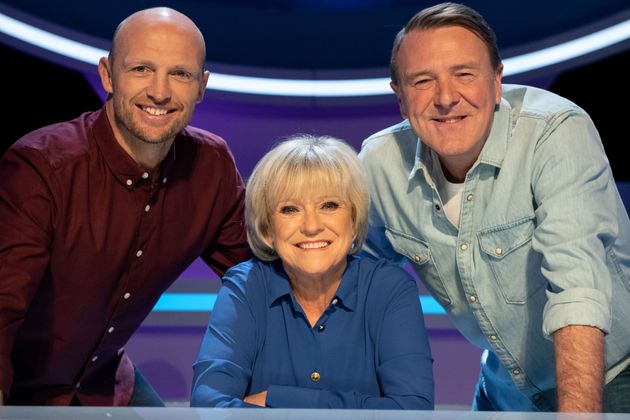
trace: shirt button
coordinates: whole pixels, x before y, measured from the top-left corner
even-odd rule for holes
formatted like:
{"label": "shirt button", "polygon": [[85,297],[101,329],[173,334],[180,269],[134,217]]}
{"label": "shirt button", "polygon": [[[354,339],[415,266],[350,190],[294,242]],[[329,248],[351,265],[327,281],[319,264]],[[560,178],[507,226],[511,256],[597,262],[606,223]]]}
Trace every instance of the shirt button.
{"label": "shirt button", "polygon": [[167,181],[167,177],[164,177],[162,181],[164,183],[168,182]]}
{"label": "shirt button", "polygon": [[147,204],[144,209],[146,211],[144,212],[149,212],[150,208],[150,205]]}
{"label": "shirt button", "polygon": [[338,299],[336,298],[335,297],[332,301],[332,304],[335,305],[338,303]]}
{"label": "shirt button", "polygon": [[127,179],[126,182],[127,185],[130,186],[134,183],[133,182],[131,179]]}
{"label": "shirt button", "polygon": [[462,251],[466,251],[468,248],[468,244],[462,244],[461,243],[460,248]]}
{"label": "shirt button", "polygon": [[81,388],[81,384],[79,381],[75,386],[76,389],[80,389]]}
{"label": "shirt button", "polygon": [[108,329],[108,333],[111,333],[109,334],[113,333],[114,329],[113,325],[112,327],[111,327]]}
{"label": "shirt button", "polygon": [[125,300],[130,299],[128,298],[132,295],[128,292],[126,292],[123,296],[123,297]]}
{"label": "shirt button", "polygon": [[439,204],[436,204],[435,207],[436,211],[440,211],[441,208]]}
{"label": "shirt button", "polygon": [[139,257],[143,254],[143,251],[142,250],[138,250],[136,253],[136,256]]}
{"label": "shirt button", "polygon": [[533,395],[533,400],[536,401],[540,400],[541,396],[539,393]]}
{"label": "shirt button", "polygon": [[147,179],[149,177],[149,173],[148,172],[144,172],[142,175],[143,180],[144,179]]}
{"label": "shirt button", "polygon": [[519,375],[521,373],[520,369],[517,368],[512,370],[513,375]]}
{"label": "shirt button", "polygon": [[470,302],[475,302],[477,301],[477,297],[474,295],[470,295],[469,298]]}
{"label": "shirt button", "polygon": [[98,356],[94,356],[91,360],[92,362],[96,362],[98,360]]}
{"label": "shirt button", "polygon": [[312,381],[315,382],[319,381],[320,379],[320,375],[319,373],[315,371],[316,372],[312,372],[310,376]]}
{"label": "shirt button", "polygon": [[497,255],[501,255],[503,252],[502,248],[498,247],[495,250],[495,251]]}
{"label": "shirt button", "polygon": [[414,261],[417,263],[419,263],[423,260],[422,259],[419,255],[415,255],[414,257]]}
{"label": "shirt button", "polygon": [[490,335],[489,339],[493,341],[497,340],[497,336],[495,335]]}
{"label": "shirt button", "polygon": [[325,325],[323,324],[319,326],[318,329],[319,332],[323,332],[325,329]]}
{"label": "shirt button", "polygon": [[472,201],[473,199],[473,194],[468,194],[466,198],[467,201]]}

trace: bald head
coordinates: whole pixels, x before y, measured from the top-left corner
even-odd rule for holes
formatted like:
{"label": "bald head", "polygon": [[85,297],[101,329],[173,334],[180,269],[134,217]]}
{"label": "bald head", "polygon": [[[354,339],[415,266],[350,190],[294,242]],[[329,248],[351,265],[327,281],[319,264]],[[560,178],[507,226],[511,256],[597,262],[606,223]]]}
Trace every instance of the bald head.
{"label": "bald head", "polygon": [[197,55],[202,69],[205,61],[205,42],[202,33],[193,21],[185,15],[173,9],[165,7],[155,7],[136,12],[129,16],[120,23],[116,29],[113,37],[112,44],[108,58],[110,63],[115,60],[118,50],[124,47],[127,42],[132,42],[138,32],[147,31],[157,27],[164,27],[184,33],[190,37],[190,48],[192,53]]}
{"label": "bald head", "polygon": [[177,134],[186,127],[191,120],[195,107],[203,98],[209,74],[204,68],[205,56],[205,46],[202,34],[194,23],[186,16],[170,8],[153,8],[137,12],[125,19],[116,29],[110,53],[107,58],[103,57],[99,60],[99,73],[103,87],[107,94],[106,111],[116,139],[126,152],[139,163],[147,168],[157,167],[168,151]]}

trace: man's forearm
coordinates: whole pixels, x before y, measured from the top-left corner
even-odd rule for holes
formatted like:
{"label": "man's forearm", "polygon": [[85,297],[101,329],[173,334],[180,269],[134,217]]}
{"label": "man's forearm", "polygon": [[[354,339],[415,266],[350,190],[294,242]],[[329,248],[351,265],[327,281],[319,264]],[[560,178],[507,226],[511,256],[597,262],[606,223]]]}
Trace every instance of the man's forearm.
{"label": "man's forearm", "polygon": [[597,328],[587,326],[571,325],[556,331],[553,335],[555,357],[558,405],[557,410],[561,412],[601,412],[604,381],[604,352],[605,342],[603,332]]}

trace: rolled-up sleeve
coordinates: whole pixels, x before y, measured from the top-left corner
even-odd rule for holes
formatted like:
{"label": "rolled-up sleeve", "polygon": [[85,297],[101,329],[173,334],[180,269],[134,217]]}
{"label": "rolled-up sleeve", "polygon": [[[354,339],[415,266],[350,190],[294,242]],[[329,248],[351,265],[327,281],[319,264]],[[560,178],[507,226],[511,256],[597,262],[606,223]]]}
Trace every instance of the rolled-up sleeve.
{"label": "rolled-up sleeve", "polygon": [[615,263],[608,260],[608,252],[618,233],[619,212],[624,210],[618,206],[618,196],[611,170],[596,130],[591,120],[584,113],[567,113],[539,142],[535,157],[532,184],[537,205],[536,214],[538,225],[534,234],[533,247],[543,255],[541,271],[548,281],[547,293],[548,299],[543,314],[543,332],[548,339],[556,330],[569,325],[586,325],[596,327],[607,333],[611,325],[611,311],[610,304],[612,289],[610,265]]}

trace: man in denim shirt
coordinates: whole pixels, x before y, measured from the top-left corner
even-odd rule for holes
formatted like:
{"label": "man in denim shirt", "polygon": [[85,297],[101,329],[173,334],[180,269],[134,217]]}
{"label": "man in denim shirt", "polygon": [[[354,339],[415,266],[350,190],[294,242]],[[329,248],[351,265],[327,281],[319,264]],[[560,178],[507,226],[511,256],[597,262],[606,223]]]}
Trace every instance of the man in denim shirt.
{"label": "man in denim shirt", "polygon": [[405,121],[371,136],[363,144],[361,157],[367,169],[373,202],[367,250],[400,262],[409,260],[422,281],[448,313],[455,325],[473,344],[485,349],[479,381],[473,407],[480,410],[556,411],[630,411],[630,225],[596,129],[587,114],[576,105],[549,92],[529,87],[501,85],[502,66],[493,32],[477,12],[459,4],[445,3],[420,11],[396,37],[391,58],[391,87],[395,92]]}

